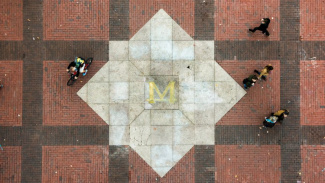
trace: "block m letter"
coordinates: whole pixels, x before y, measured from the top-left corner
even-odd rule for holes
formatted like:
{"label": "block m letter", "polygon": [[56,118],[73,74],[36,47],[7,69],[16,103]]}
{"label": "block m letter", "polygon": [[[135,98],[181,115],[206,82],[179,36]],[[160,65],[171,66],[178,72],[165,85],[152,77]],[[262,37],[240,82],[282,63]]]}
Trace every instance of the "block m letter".
{"label": "block m letter", "polygon": [[[169,101],[171,104],[175,103],[176,100],[174,96],[174,89],[175,81],[170,81],[168,85],[165,89],[162,95],[160,91],[154,82],[149,82],[149,99],[146,100],[149,101],[151,104],[156,102],[154,101],[167,101],[167,100],[163,98],[165,97],[169,89],[170,91],[170,96]],[[154,90],[155,90],[159,97],[159,99],[155,99],[154,96]]]}

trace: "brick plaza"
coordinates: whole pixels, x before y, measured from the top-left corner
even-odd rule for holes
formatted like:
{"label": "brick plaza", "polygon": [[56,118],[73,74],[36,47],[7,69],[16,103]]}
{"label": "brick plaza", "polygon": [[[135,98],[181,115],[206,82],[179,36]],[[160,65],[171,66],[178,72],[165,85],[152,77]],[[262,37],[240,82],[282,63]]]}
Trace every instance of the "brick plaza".
{"label": "brick plaza", "polygon": [[[0,143],[3,149],[0,153],[0,182],[142,182],[218,182],[222,183],[241,182],[294,182],[317,183],[325,182],[325,73],[325,32],[323,10],[325,3],[320,0],[311,1],[293,0],[236,0],[232,1],[220,0],[162,0],[59,0],[1,0],[0,5],[0,79],[5,87],[0,89]],[[148,76],[145,72],[165,77],[176,73],[180,95],[176,106],[159,105],[159,112],[141,101],[146,95],[146,91],[137,93],[136,86],[142,84],[140,74]],[[69,76],[64,69],[76,56],[93,57],[95,61],[85,77],[80,77],[72,87],[65,86]],[[227,90],[225,81],[236,81],[241,87],[243,78],[270,63],[275,67],[267,81],[258,81],[256,85],[245,92],[232,83],[233,90]],[[229,101],[222,106],[215,95],[213,102],[200,96],[204,91],[194,87],[195,92],[188,94],[192,75],[194,80],[202,82],[208,88],[212,82],[213,94],[218,93]],[[281,108],[289,109],[290,114],[283,123],[267,130],[261,128],[264,117]],[[253,34],[247,30],[259,25],[260,19],[268,16],[271,20],[269,28],[270,36],[266,37],[258,31]],[[151,135],[156,137],[150,143],[134,142],[134,130],[151,129]],[[157,126],[136,125],[132,127],[135,122],[145,122],[146,118],[136,118],[146,110],[150,112],[149,123]],[[169,44],[169,40],[172,52],[156,53],[153,45]],[[171,152],[165,150],[162,158],[153,148],[173,147]],[[168,121],[183,122],[187,125],[170,126],[165,125]],[[168,129],[173,129],[169,144],[158,138],[169,139]],[[184,55],[178,54],[178,48],[191,50]],[[113,86],[127,86],[120,94]],[[181,69],[184,64],[189,68],[194,68],[193,72]],[[205,140],[206,134],[212,134],[212,140]],[[204,115],[197,111],[201,108],[206,108]],[[176,135],[177,130],[184,135],[181,139]],[[171,62],[164,62],[169,53]],[[224,93],[236,93],[233,98]],[[129,52],[125,54],[124,42]],[[144,52],[138,60],[139,52]],[[108,92],[106,96],[98,93]],[[149,46],[149,52],[143,51]],[[219,119],[220,111],[224,112]],[[226,78],[221,80],[217,76]],[[90,95],[91,91],[97,95]],[[147,27],[151,32],[146,32]]]}

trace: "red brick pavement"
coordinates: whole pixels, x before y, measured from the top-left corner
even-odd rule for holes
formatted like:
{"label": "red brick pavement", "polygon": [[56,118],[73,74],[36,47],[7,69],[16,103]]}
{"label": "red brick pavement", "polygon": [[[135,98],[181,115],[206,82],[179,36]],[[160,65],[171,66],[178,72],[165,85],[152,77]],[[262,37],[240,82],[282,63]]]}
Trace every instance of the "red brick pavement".
{"label": "red brick pavement", "polygon": [[42,182],[104,182],[108,182],[109,150],[108,146],[42,146]]}
{"label": "red brick pavement", "polygon": [[195,5],[193,0],[177,0],[179,1],[171,0],[130,0],[129,8],[130,14],[129,12],[130,22],[130,38],[144,26],[152,17],[154,15],[161,9],[165,11],[185,30],[190,36],[194,36],[194,7]]}
{"label": "red brick pavement", "polygon": [[66,0],[58,1],[43,1],[43,24],[44,28],[43,30],[44,40],[109,40],[109,0],[86,0],[70,1]]}
{"label": "red brick pavement", "polygon": [[325,146],[319,145],[314,146],[308,145],[304,145],[306,146],[301,146],[301,153],[302,163],[301,168],[302,178],[302,182],[309,183],[318,183],[325,182]]}
{"label": "red brick pavement", "polygon": [[135,183],[146,182],[157,182],[156,178],[160,179],[159,180],[158,182],[184,182],[188,183],[195,182],[195,172],[194,167],[195,169],[194,150],[195,148],[193,147],[165,176],[161,178],[135,151],[131,149],[129,155],[129,166],[130,164],[129,173],[129,182]]}
{"label": "red brick pavement", "polygon": [[275,60],[271,61],[239,61],[218,61],[222,68],[226,70],[233,78],[236,82],[242,86],[243,79],[254,73],[254,69],[261,70],[265,65],[270,64],[275,68],[268,77],[266,81],[257,81],[257,83],[247,91],[247,93],[216,125],[261,125],[263,121],[266,116],[280,108],[280,62]]}
{"label": "red brick pavement", "polygon": [[315,41],[324,41],[325,39],[324,27],[325,21],[324,12],[325,2],[322,0],[314,0],[312,1],[299,1],[300,3],[300,35],[302,40]]}
{"label": "red brick pavement", "polygon": [[234,145],[215,145],[215,162],[216,164],[215,179],[217,183],[236,182],[259,182],[276,183],[280,182],[281,176],[281,157],[280,146],[274,145],[261,145],[263,146],[247,145],[242,146]]}
{"label": "red brick pavement", "polygon": [[0,126],[22,126],[22,101],[23,79],[23,61],[0,61],[0,71],[1,69],[0,79],[3,83],[4,87],[0,89],[0,96],[1,100],[0,111]]}
{"label": "red brick pavement", "polygon": [[300,61],[300,93],[301,97],[300,108],[301,122],[300,120],[301,125],[325,125],[325,93],[324,89],[325,83],[325,72],[324,74],[325,66],[325,61]]}
{"label": "red brick pavement", "polygon": [[5,183],[20,183],[21,181],[21,147],[19,146],[5,146],[4,145],[3,150],[4,151],[0,150],[0,182]]}
{"label": "red brick pavement", "polygon": [[[267,0],[263,1],[247,0],[238,0],[228,1],[216,0],[215,3],[216,8],[215,13],[215,40],[269,40],[273,41],[276,40],[280,40],[280,0]],[[270,18],[271,20],[268,30],[271,36],[267,37],[257,30],[254,34],[248,31],[249,28],[253,28],[259,26],[261,22],[260,19],[263,18]]]}
{"label": "red brick pavement", "polygon": [[70,76],[65,70],[69,63],[68,61],[62,61],[58,62],[52,61],[44,61],[43,64],[44,71],[43,76],[43,125],[48,125],[52,126],[59,125],[107,125],[77,94],[79,90],[94,75],[106,62],[94,61],[86,76],[80,76],[73,86],[69,87],[66,84]]}
{"label": "red brick pavement", "polygon": [[19,40],[23,40],[23,0],[1,0],[0,3],[0,40],[13,40],[17,41]]}

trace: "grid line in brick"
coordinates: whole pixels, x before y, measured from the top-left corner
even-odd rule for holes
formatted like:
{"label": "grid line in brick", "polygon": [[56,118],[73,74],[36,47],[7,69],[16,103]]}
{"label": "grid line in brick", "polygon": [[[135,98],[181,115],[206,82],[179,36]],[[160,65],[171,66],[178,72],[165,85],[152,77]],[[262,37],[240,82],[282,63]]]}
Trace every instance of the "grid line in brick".
{"label": "grid line in brick", "polygon": [[109,150],[108,146],[43,146],[42,149],[42,182],[108,182]]}
{"label": "grid line in brick", "polygon": [[[215,40],[276,40],[280,40],[280,13],[279,9],[280,5],[280,0],[253,1],[241,0],[227,1],[215,0]],[[253,34],[248,31],[249,28],[253,28],[259,26],[261,22],[261,18],[270,18],[271,22],[268,29],[270,33],[270,37],[267,37],[260,32],[262,31],[257,31]]]}
{"label": "grid line in brick", "polygon": [[17,183],[21,182],[21,147],[17,146],[3,146],[3,150],[0,150],[0,182],[4,182],[2,183],[8,182],[13,183]]}
{"label": "grid line in brick", "polygon": [[301,101],[300,103],[301,125],[325,125],[324,112],[325,114],[325,93],[324,89],[325,83],[325,76],[324,72],[325,68],[325,61],[315,61],[300,61],[300,68],[301,71],[300,76],[300,89]]}
{"label": "grid line in brick", "polygon": [[68,1],[62,0],[64,1],[44,1],[43,4],[44,8],[43,9],[43,27],[44,25],[43,32],[44,40],[88,40],[92,39],[97,40],[109,40],[109,0],[90,0]]}
{"label": "grid line in brick", "polygon": [[130,0],[129,8],[130,10],[129,18],[130,22],[130,38],[144,26],[160,9],[164,9],[164,11],[172,17],[174,21],[176,21],[190,36],[194,37],[194,8],[195,4],[193,0],[181,0],[177,1],[171,0]]}
{"label": "grid line in brick", "polygon": [[194,162],[195,162],[194,157],[194,146],[190,151],[185,154],[177,163],[165,176],[161,178],[139,155],[133,150],[130,150],[129,157],[129,162],[130,166],[129,171],[130,181],[128,181],[132,183],[139,182],[156,182],[156,181],[164,183],[165,182],[179,182],[194,183],[195,181]]}
{"label": "grid line in brick", "polygon": [[215,147],[216,177],[216,183],[233,182],[269,182],[276,183],[280,182],[281,176],[281,169],[280,146],[274,145],[264,145],[260,146],[250,145],[216,145]]}
{"label": "grid line in brick", "polygon": [[83,77],[81,73],[78,79],[73,86],[67,86],[67,82],[70,77],[65,71],[70,62],[66,61],[62,61],[58,62],[52,61],[44,61],[43,64],[44,71],[43,74],[43,125],[48,125],[52,126],[59,125],[63,125],[67,126],[74,125],[107,125],[77,94],[77,93],[84,84],[88,82],[91,77],[103,66],[105,62],[98,61],[94,61],[86,76]]}
{"label": "grid line in brick", "polygon": [[267,116],[272,112],[279,110],[280,106],[280,65],[279,61],[274,60],[270,61],[255,61],[251,60],[247,61],[230,60],[228,61],[217,61],[220,65],[238,84],[242,86],[243,79],[254,73],[254,69],[261,70],[265,65],[270,64],[275,68],[267,78],[267,81],[257,81],[255,85],[248,90],[246,95],[224,116],[221,119],[216,125],[262,125],[263,119]]}
{"label": "grid line in brick", "polygon": [[22,126],[22,108],[23,86],[23,61],[0,61],[0,71],[1,69],[0,79],[4,87],[0,89],[0,96],[1,100],[0,111],[0,126]]}
{"label": "grid line in brick", "polygon": [[0,3],[0,40],[6,40],[19,41],[23,40],[23,0],[1,0]]}

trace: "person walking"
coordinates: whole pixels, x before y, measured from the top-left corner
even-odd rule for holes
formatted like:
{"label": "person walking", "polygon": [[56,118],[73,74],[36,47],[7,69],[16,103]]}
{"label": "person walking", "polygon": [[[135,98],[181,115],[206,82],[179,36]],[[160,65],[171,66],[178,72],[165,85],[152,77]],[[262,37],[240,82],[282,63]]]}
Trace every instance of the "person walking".
{"label": "person walking", "polygon": [[279,119],[277,116],[273,115],[272,115],[268,117],[265,117],[265,120],[263,122],[264,127],[271,128],[275,126],[276,122],[278,122],[278,118]]}
{"label": "person walking", "polygon": [[270,19],[268,18],[262,18],[261,21],[261,23],[259,27],[255,27],[254,29],[250,29],[248,30],[254,33],[257,29],[258,30],[263,31],[261,32],[267,36],[268,36],[270,35],[268,31],[267,30],[268,27],[270,23]]}
{"label": "person walking", "polygon": [[272,68],[271,64],[268,64],[268,65],[264,67],[261,71],[262,72],[260,72],[256,70],[253,71],[258,74],[259,74],[258,79],[262,79],[266,81],[266,76],[273,70],[273,66]]}
{"label": "person walking", "polygon": [[1,79],[0,82],[0,88],[3,88],[3,85]]}
{"label": "person walking", "polygon": [[270,114],[278,117],[278,121],[281,122],[289,115],[289,111],[285,109],[282,109],[274,113],[272,113]]}
{"label": "person walking", "polygon": [[250,75],[249,77],[244,79],[243,82],[245,90],[246,89],[250,88],[252,85],[253,87],[255,83],[258,79],[256,75]]}

